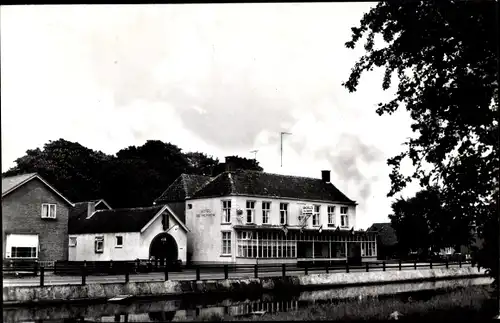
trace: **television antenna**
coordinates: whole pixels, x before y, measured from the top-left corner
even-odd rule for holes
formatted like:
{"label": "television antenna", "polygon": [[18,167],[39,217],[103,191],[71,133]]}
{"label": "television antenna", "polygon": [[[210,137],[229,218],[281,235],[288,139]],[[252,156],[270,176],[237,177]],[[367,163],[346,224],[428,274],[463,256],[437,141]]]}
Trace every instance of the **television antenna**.
{"label": "television antenna", "polygon": [[249,152],[254,154],[254,160],[256,160],[256,158],[257,152],[260,150],[253,150]]}
{"label": "television antenna", "polygon": [[291,133],[287,132],[280,132],[280,153],[281,163],[281,167],[282,167],[283,151],[283,136],[286,135],[291,135]]}

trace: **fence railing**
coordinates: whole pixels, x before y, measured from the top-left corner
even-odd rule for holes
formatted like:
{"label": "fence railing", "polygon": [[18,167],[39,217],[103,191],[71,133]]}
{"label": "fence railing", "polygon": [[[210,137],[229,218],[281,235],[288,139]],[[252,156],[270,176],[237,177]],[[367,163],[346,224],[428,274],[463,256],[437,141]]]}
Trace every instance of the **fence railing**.
{"label": "fence railing", "polygon": [[[256,278],[260,277],[297,275],[315,273],[354,272],[365,271],[408,270],[429,269],[441,267],[460,266],[472,263],[468,261],[449,261],[445,260],[441,262],[406,262],[388,263],[384,262],[372,263],[366,263],[359,265],[350,265],[349,263],[332,265],[328,264],[322,267],[312,266],[306,263],[299,267],[295,264],[257,264],[253,265],[225,264],[199,265],[189,268],[183,267],[176,268],[170,264],[137,260],[137,261],[61,262],[56,262],[53,267],[53,274],[61,276],[73,276],[81,277],[81,284],[85,285],[88,276],[105,275],[112,275],[117,276],[114,280],[129,282],[131,274],[141,275],[145,272],[140,269],[145,268],[152,272],[161,272],[165,280],[169,280],[169,274],[176,272],[183,271],[183,279],[192,274],[192,280],[208,279],[212,279],[218,275],[218,279],[222,279],[222,273],[224,279],[245,277],[252,276]],[[17,267],[13,266],[3,267],[4,275],[11,273],[24,272],[40,278],[40,287],[45,285],[45,277],[50,270],[35,262],[34,264],[23,264]],[[148,281],[147,275],[140,280]],[[477,271],[480,272],[480,266]]]}

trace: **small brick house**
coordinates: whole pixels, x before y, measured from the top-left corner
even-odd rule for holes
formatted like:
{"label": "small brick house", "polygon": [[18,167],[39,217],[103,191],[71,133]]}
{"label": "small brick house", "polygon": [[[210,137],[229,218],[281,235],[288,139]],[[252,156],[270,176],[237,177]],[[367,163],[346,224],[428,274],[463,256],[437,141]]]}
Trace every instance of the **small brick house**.
{"label": "small brick house", "polygon": [[2,178],[2,259],[12,259],[45,261],[68,260],[68,216],[73,204],[45,180],[35,173],[26,174]]}

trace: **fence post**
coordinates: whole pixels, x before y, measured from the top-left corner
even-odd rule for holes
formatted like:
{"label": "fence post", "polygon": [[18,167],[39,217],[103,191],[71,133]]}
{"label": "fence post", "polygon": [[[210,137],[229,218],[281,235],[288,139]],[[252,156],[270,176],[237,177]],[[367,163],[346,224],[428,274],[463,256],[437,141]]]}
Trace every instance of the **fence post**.
{"label": "fence post", "polygon": [[34,275],[37,276],[38,274],[38,262],[35,262],[34,267]]}
{"label": "fence post", "polygon": [[366,266],[366,272],[369,272],[369,264],[367,261]]}
{"label": "fence post", "polygon": [[125,283],[128,283],[129,281],[129,269],[127,265],[125,268]]}
{"label": "fence post", "polygon": [[326,272],[328,275],[329,271],[329,266],[327,263],[326,268]]}
{"label": "fence post", "polygon": [[382,265],[383,265],[383,271],[386,271],[386,265],[385,260]]}
{"label": "fence post", "polygon": [[400,258],[399,260],[399,271],[403,270],[402,269],[402,262]]}
{"label": "fence post", "polygon": [[109,265],[109,274],[112,274],[113,270],[113,262],[114,261],[110,260]]}
{"label": "fence post", "polygon": [[169,280],[168,270],[168,266],[167,263],[165,263],[164,270],[165,281]]}
{"label": "fence post", "polygon": [[346,260],[346,273],[349,273],[349,264]]}
{"label": "fence post", "polygon": [[200,268],[198,265],[196,268],[196,279],[197,281],[201,280],[200,277]]}
{"label": "fence post", "polygon": [[226,263],[224,266],[224,276],[227,281],[228,278],[228,266]]}
{"label": "fence post", "polygon": [[135,262],[136,264],[136,272],[139,272],[140,262],[139,258],[138,260],[137,258]]}
{"label": "fence post", "polygon": [[84,263],[82,267],[82,285],[86,285],[86,261],[84,261]]}
{"label": "fence post", "polygon": [[459,258],[459,268],[462,268],[462,265],[461,258]]}
{"label": "fence post", "polygon": [[254,277],[257,278],[258,278],[258,266],[259,265],[255,264],[254,269]]}
{"label": "fence post", "polygon": [[447,257],[445,260],[446,268],[447,270],[449,267],[449,265]]}
{"label": "fence post", "polygon": [[282,276],[285,277],[286,277],[286,265],[284,264],[282,264]]}
{"label": "fence post", "polygon": [[480,268],[481,268],[479,264],[480,263],[477,264],[478,272],[480,272]]}
{"label": "fence post", "polygon": [[433,268],[432,259],[430,261],[430,269],[432,269]]}
{"label": "fence post", "polygon": [[414,269],[417,270],[417,262],[415,259],[414,264]]}
{"label": "fence post", "polygon": [[306,261],[304,269],[305,275],[308,275],[308,265]]}
{"label": "fence post", "polygon": [[44,285],[44,266],[40,266],[40,286],[43,287]]}

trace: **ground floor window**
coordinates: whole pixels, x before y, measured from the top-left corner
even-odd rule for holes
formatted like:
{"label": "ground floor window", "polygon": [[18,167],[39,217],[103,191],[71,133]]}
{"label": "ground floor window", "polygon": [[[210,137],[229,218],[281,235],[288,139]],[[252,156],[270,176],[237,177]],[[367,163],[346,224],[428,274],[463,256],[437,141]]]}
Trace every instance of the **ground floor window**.
{"label": "ground floor window", "polygon": [[296,241],[290,241],[283,239],[282,235],[275,233],[261,233],[249,235],[248,232],[237,232],[237,237],[238,257],[255,258],[295,258],[297,255]]}
{"label": "ground floor window", "polygon": [[9,234],[6,238],[6,258],[23,258],[34,259],[38,257],[38,246],[39,244],[38,235],[22,234]]}
{"label": "ground floor window", "polygon": [[231,255],[231,232],[222,232],[222,254],[225,255]]}

